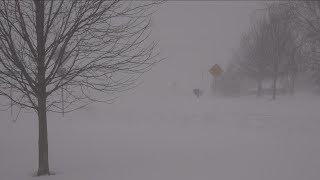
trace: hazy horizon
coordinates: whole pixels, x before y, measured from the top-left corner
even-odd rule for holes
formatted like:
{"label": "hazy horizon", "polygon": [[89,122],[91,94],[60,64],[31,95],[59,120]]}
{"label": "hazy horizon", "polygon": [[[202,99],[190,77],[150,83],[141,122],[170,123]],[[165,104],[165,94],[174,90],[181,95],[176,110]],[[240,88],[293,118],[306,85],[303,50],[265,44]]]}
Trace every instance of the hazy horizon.
{"label": "hazy horizon", "polygon": [[255,11],[260,8],[261,2],[257,1],[196,1],[169,1],[163,4],[154,16],[153,28],[153,38],[158,41],[162,56],[167,58],[158,64],[150,71],[142,76],[143,83],[139,88],[132,90],[137,94],[164,95],[168,90],[169,85],[176,82],[181,94],[187,94],[192,93],[192,88],[197,88],[204,89],[205,93],[209,91],[212,78],[208,71],[216,63],[220,65],[224,68],[232,56],[232,50],[238,48],[240,41],[241,35],[249,29],[252,16]]}

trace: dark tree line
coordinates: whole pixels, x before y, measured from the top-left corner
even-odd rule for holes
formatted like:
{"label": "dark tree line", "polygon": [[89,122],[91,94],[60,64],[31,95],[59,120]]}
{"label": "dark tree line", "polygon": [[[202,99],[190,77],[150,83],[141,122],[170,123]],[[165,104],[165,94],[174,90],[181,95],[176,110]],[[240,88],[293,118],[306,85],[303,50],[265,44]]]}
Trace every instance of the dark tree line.
{"label": "dark tree line", "polygon": [[267,79],[272,81],[272,99],[275,99],[279,89],[278,85],[280,80],[283,86],[281,90],[293,94],[295,89],[296,80],[300,73],[308,73],[312,74],[312,80],[320,86],[320,63],[319,59],[320,47],[320,3],[317,1],[282,1],[267,4],[265,8],[256,15],[257,17],[253,22],[248,32],[244,33],[241,39],[240,45],[234,56],[233,63],[237,65],[237,70],[245,76],[254,80],[257,84],[257,96],[261,96],[262,92],[262,82]]}

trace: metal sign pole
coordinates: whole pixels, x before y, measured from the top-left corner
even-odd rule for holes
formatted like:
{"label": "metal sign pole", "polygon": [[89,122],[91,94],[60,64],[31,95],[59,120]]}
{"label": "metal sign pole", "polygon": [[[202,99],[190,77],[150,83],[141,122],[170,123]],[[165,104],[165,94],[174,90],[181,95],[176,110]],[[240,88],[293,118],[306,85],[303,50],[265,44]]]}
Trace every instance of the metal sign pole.
{"label": "metal sign pole", "polygon": [[217,79],[223,72],[223,71],[219,65],[217,64],[215,64],[209,71],[214,78],[214,88],[213,86],[214,95],[218,94],[217,93]]}
{"label": "metal sign pole", "polygon": [[217,79],[218,78],[214,77],[214,95],[218,94],[217,93]]}

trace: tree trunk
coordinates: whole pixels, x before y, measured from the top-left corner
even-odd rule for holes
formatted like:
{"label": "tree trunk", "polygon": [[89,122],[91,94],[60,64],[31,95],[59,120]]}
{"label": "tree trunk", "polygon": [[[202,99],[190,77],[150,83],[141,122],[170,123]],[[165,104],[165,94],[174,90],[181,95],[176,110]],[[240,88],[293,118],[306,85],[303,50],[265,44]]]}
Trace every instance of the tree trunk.
{"label": "tree trunk", "polygon": [[45,97],[42,97],[38,98],[38,108],[39,134],[38,149],[39,157],[38,161],[39,160],[37,176],[46,175],[50,175],[49,167],[48,152],[48,140],[47,121],[46,103],[46,99]]}
{"label": "tree trunk", "polygon": [[50,175],[49,167],[48,154],[48,140],[47,121],[47,117],[46,100],[47,96],[46,94],[45,65],[45,60],[46,50],[45,52],[46,43],[44,29],[44,22],[45,1],[34,1],[35,5],[36,20],[37,54],[37,60],[36,58],[37,64],[37,89],[38,109],[37,107],[39,126],[39,142],[38,140],[39,165],[37,174],[38,176],[45,175]]}
{"label": "tree trunk", "polygon": [[259,97],[261,96],[262,88],[262,81],[263,80],[259,79],[257,81],[257,95],[256,93],[257,97]]}
{"label": "tree trunk", "polygon": [[295,85],[296,77],[296,73],[292,73],[290,87],[290,94],[293,95],[295,91]]}
{"label": "tree trunk", "polygon": [[273,86],[272,99],[275,100],[276,98],[277,86],[278,72],[275,72],[274,74],[273,81],[273,85],[272,88]]}

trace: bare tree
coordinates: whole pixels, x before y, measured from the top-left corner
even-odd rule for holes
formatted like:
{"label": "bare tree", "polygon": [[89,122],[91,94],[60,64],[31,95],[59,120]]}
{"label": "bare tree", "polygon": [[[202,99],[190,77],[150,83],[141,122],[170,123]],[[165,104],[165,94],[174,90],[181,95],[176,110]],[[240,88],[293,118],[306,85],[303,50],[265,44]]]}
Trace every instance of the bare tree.
{"label": "bare tree", "polygon": [[272,71],[270,59],[271,59],[270,52],[270,35],[268,31],[269,23],[267,19],[268,14],[266,13],[265,9],[258,9],[253,15],[253,22],[247,34],[243,35],[240,45],[241,45],[242,57],[243,61],[240,61],[241,69],[249,73],[249,77],[253,79],[257,82],[257,88],[256,95],[261,97],[263,88],[262,84],[265,79],[270,78]]}
{"label": "bare tree", "polygon": [[[286,80],[285,82],[290,85],[290,91],[293,92],[295,78],[298,70],[298,61],[301,45],[297,45],[301,38],[295,30],[294,21],[292,10],[292,7],[282,4],[284,3],[276,3],[268,4],[262,15],[255,19],[253,25],[248,33],[244,34],[241,40],[240,47],[240,57],[238,63],[240,65],[240,69],[248,74],[248,76],[255,79],[257,83],[257,96],[261,96],[262,84],[263,79],[271,77],[272,79],[272,98],[275,99],[277,90],[277,82],[280,77]],[[288,82],[290,78],[290,83]]]}
{"label": "bare tree", "polygon": [[296,78],[297,78],[299,72],[302,72],[303,61],[302,52],[303,41],[301,36],[296,32],[295,31],[294,26],[292,29],[291,36],[286,44],[284,52],[284,64],[282,72],[286,90],[289,91],[290,94],[294,94]]}
{"label": "bare tree", "polygon": [[[7,97],[14,105],[27,110],[35,110],[38,116],[39,130],[39,167],[36,175],[49,175],[47,119],[47,111],[60,112],[65,109],[69,112],[82,107],[92,102],[110,99],[110,95],[126,90],[135,86],[137,80],[141,74],[149,70],[158,60],[158,53],[156,49],[156,43],[150,40],[152,14],[156,5],[160,5],[160,1],[127,1],[113,0],[109,1],[101,0],[80,1],[76,0],[45,0],[22,1],[14,0],[2,0],[0,6],[0,95]],[[61,91],[62,89],[65,97],[61,100]],[[64,101],[63,108],[60,101]]]}
{"label": "bare tree", "polygon": [[243,73],[247,74],[247,76],[254,79],[257,83],[257,96],[261,96],[262,88],[262,81],[268,76],[269,72],[268,68],[270,64],[268,60],[269,55],[267,43],[268,39],[268,35],[266,31],[267,22],[263,19],[257,19],[253,25],[248,33],[243,34],[240,44],[239,54],[237,59],[237,64],[239,65],[240,69]]}
{"label": "bare tree", "polygon": [[314,80],[319,86],[320,82],[320,60],[319,62],[320,54],[320,20],[319,22],[320,16],[320,1],[295,1],[286,3],[287,6],[291,7],[294,17],[294,21],[297,25],[296,29],[301,37],[301,46],[302,52],[299,54],[304,54],[304,64],[307,70],[311,72]]}
{"label": "bare tree", "polygon": [[267,9],[268,16],[267,17],[267,26],[265,26],[265,30],[268,35],[267,41],[263,42],[267,44],[267,49],[269,56],[270,54],[269,60],[271,60],[271,65],[273,78],[272,87],[273,88],[272,95],[272,99],[275,100],[277,91],[277,84],[278,78],[282,75],[281,72],[284,66],[285,62],[286,55],[285,51],[292,38],[292,31],[290,25],[291,21],[290,20],[290,12],[288,8],[277,3],[275,3],[270,5]]}
{"label": "bare tree", "polygon": [[285,47],[284,53],[284,57],[285,65],[283,68],[283,76],[287,82],[286,85],[287,85],[286,90],[287,88],[292,95],[294,92],[295,87],[295,83],[298,73],[305,71],[304,65],[307,63],[305,54],[304,56],[303,48],[306,42],[306,36],[304,35],[305,29],[304,25],[300,21],[297,15],[298,9],[302,7],[297,4],[305,3],[305,1],[284,1],[281,3],[277,4],[278,8],[286,15],[280,17],[286,20],[286,25],[290,31],[288,40]]}

